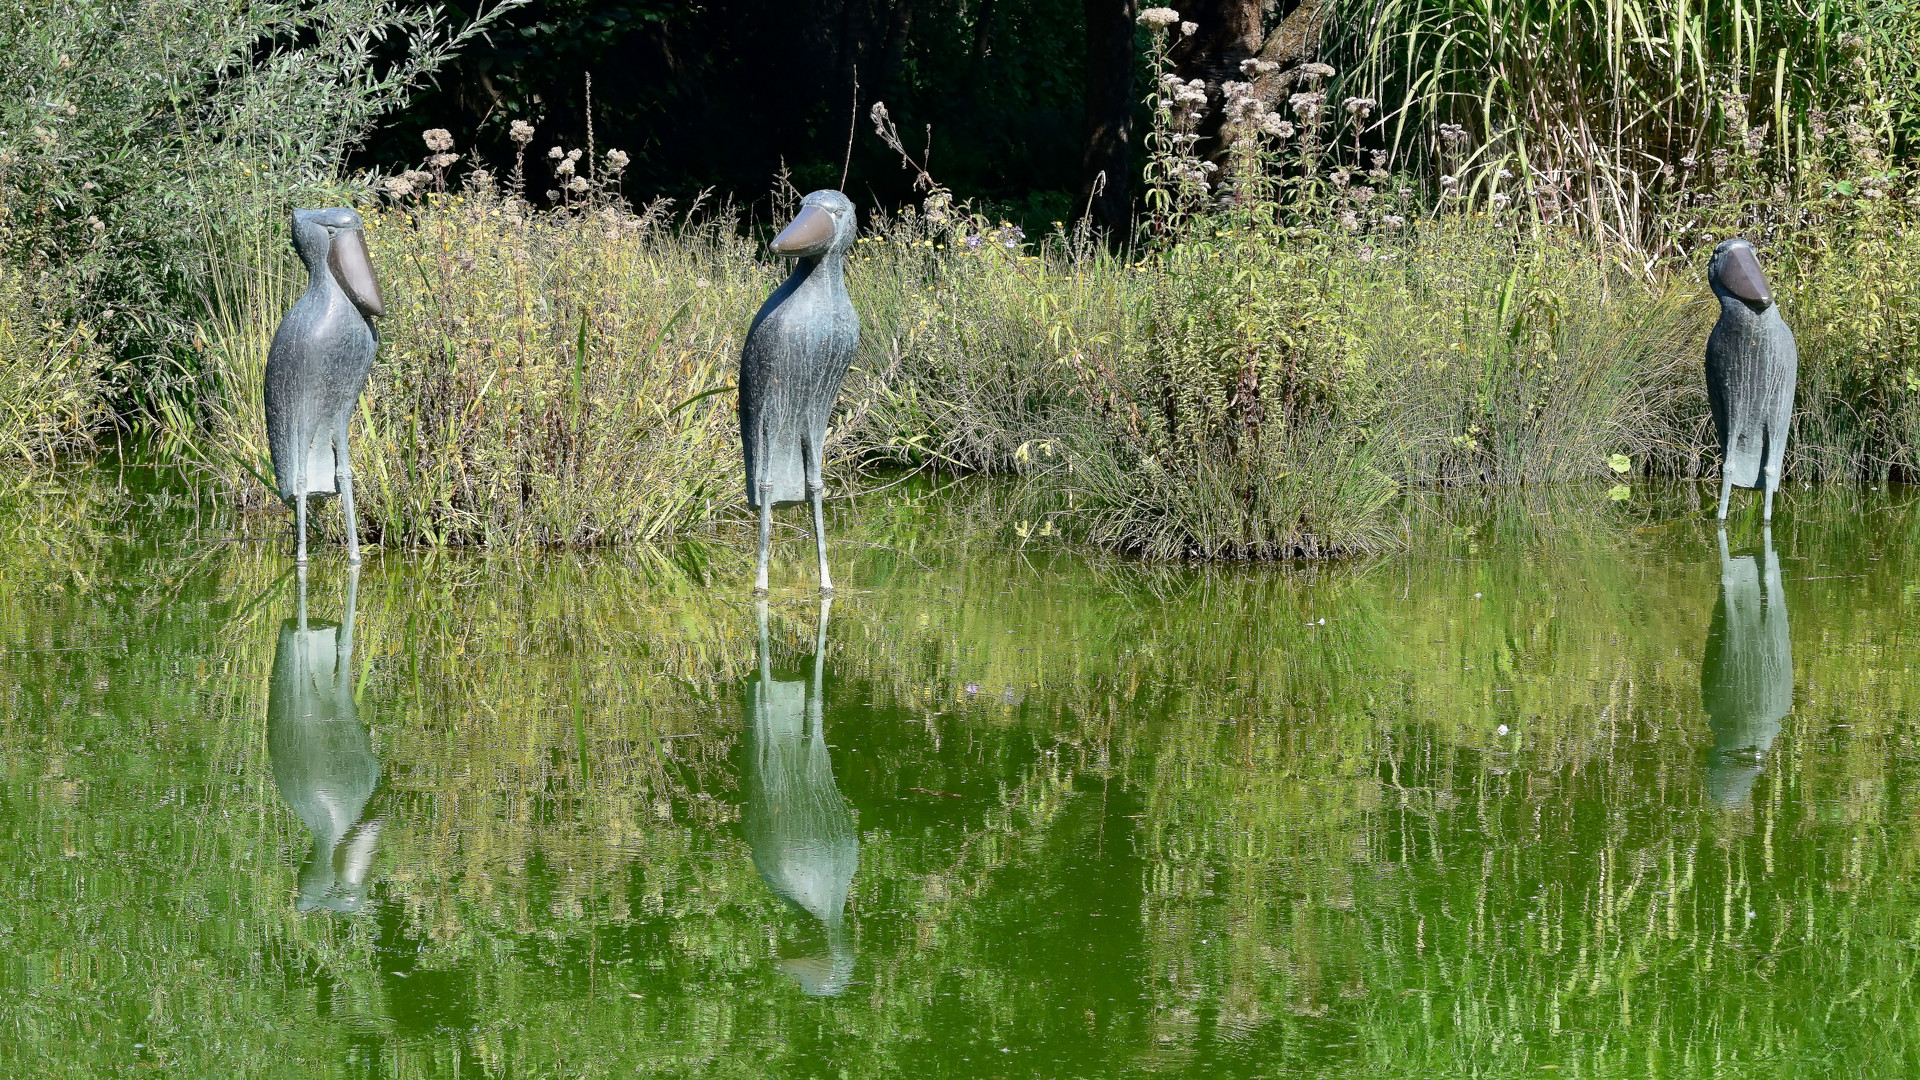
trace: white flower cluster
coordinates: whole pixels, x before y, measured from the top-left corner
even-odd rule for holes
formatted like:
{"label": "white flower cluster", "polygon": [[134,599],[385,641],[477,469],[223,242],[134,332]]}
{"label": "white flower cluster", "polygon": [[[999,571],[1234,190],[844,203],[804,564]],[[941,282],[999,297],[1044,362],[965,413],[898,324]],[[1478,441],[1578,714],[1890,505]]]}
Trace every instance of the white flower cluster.
{"label": "white flower cluster", "polygon": [[523,120],[513,120],[510,126],[510,139],[519,146],[524,147],[532,141],[535,130],[531,124]]}
{"label": "white flower cluster", "polygon": [[1174,9],[1165,7],[1154,7],[1143,10],[1136,19],[1137,23],[1154,31],[1162,31],[1180,21],[1180,13]]}
{"label": "white flower cluster", "polygon": [[1167,73],[1161,76],[1161,100],[1172,112],[1175,125],[1180,128],[1189,128],[1199,121],[1206,111],[1208,98],[1205,80],[1182,81],[1176,74]]}
{"label": "white flower cluster", "polygon": [[[1230,81],[1223,84],[1222,89],[1226,100],[1225,113],[1227,123],[1243,132],[1269,135],[1282,139],[1290,138],[1295,131],[1292,124],[1270,110],[1251,82]],[[1256,65],[1264,64],[1268,70],[1278,67],[1270,62],[1249,60],[1242,65],[1243,71],[1261,73]]]}

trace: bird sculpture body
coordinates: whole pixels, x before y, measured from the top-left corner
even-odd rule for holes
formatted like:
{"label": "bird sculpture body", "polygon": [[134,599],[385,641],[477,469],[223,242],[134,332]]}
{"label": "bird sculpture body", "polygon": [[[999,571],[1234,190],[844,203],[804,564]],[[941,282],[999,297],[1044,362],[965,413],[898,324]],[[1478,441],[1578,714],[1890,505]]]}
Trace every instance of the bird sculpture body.
{"label": "bird sculpture body", "polygon": [[1764,520],[1770,521],[1791,422],[1797,371],[1797,348],[1749,242],[1736,237],[1717,245],[1709,265],[1709,283],[1722,309],[1708,340],[1705,365],[1709,402],[1721,450],[1722,486],[1717,517],[1725,520],[1732,487],[1765,490]]}
{"label": "bird sculpture body", "polygon": [[844,926],[844,910],[859,861],[859,843],[847,805],[837,789],[824,733],[823,664],[827,616],[832,600],[823,597],[812,679],[776,681],[771,677],[765,601],[757,604],[760,633],[759,676],[748,684],[746,699],[746,803],[742,825],[753,862],[762,880],[777,896],[818,920],[826,930],[826,955],[783,960],[782,966],[810,996],[833,996],[845,988],[851,977],[855,957]]}
{"label": "bird sculpture body", "polygon": [[753,320],[743,348],[739,378],[739,416],[749,504],[760,512],[756,593],[766,592],[772,511],[776,506],[811,501],[822,593],[832,593],[823,522],[822,441],[858,343],[859,323],[844,281],[845,259],[858,234],[855,206],[838,190],[821,190],[807,195],[797,216],[771,243],[773,253],[797,259],[791,275],[770,295]]}
{"label": "bird sculpture body", "polygon": [[306,525],[309,496],[339,494],[344,515],[350,563],[360,562],[347,437],[352,411],[368,379],[378,344],[373,319],[385,312],[366,248],[361,217],[348,207],[293,211],[293,245],[310,275],[309,285],[279,325],[269,350],[265,379],[265,407],[269,447],[279,496],[296,510],[297,563],[307,562]]}
{"label": "bird sculpture body", "polygon": [[381,767],[364,724],[359,720],[351,682],[354,582],[350,577],[346,613],[342,624],[309,624],[306,616],[305,573],[301,570],[298,615],[281,626],[269,688],[267,743],[275,786],[314,838],[311,853],[299,873],[297,906],[300,911],[327,910],[348,914],[364,906],[368,877],[382,822],[366,813],[379,783]]}
{"label": "bird sculpture body", "polygon": [[1720,592],[1710,627],[1701,669],[1701,698],[1716,745],[1708,766],[1708,796],[1719,805],[1736,806],[1744,802],[1793,704],[1793,666],[1790,632],[1779,559],[1771,544],[1770,531],[1763,529],[1763,559],[1758,564],[1753,556],[1729,557],[1726,532],[1719,535],[1721,579]]}

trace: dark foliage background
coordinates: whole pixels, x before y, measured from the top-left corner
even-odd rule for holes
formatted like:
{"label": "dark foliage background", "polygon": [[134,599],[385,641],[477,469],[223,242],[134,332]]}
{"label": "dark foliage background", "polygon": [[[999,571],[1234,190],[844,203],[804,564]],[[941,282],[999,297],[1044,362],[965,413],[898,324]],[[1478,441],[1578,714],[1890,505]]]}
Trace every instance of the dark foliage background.
{"label": "dark foliage background", "polygon": [[[1129,0],[537,0],[466,51],[359,151],[355,165],[393,168],[415,165],[423,153],[421,131],[449,127],[465,149],[500,167],[511,162],[508,124],[519,118],[536,124],[528,175],[538,177],[547,147],[584,147],[588,138],[587,77],[591,74],[593,139],[600,154],[615,147],[633,156],[624,187],[631,198],[690,197],[705,189],[747,205],[766,199],[784,162],[801,191],[838,185],[853,134],[848,191],[869,206],[896,206],[912,199],[911,176],[873,135],[866,111],[883,99],[915,153],[930,143],[933,172],[944,184],[1021,222],[1043,224],[1072,215],[1084,184],[1083,159],[1087,137],[1087,16],[1131,22],[1136,6]],[[450,0],[450,14],[472,16],[476,0]],[[1122,100],[1138,101],[1146,87],[1136,75]]]}

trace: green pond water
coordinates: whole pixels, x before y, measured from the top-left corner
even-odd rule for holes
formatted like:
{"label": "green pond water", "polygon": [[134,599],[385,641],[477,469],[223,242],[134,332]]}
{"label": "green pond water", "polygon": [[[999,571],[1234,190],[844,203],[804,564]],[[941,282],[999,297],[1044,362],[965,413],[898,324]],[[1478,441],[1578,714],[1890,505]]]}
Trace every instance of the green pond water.
{"label": "green pond water", "polygon": [[1658,489],[1613,502],[1604,488],[1413,503],[1409,555],[1311,567],[1152,567],[1060,549],[1007,521],[992,492],[893,489],[838,510],[831,611],[808,590],[810,542],[785,530],[764,619],[746,593],[752,563],[726,538],[673,551],[522,556],[373,552],[357,577],[323,545],[302,596],[285,539],[104,472],[24,483],[0,508],[0,1076],[414,1077],[1899,1076],[1920,1073],[1920,731],[1916,724],[1920,493],[1792,491],[1768,535],[1750,515],[1731,523],[1724,554],[1697,487]]}

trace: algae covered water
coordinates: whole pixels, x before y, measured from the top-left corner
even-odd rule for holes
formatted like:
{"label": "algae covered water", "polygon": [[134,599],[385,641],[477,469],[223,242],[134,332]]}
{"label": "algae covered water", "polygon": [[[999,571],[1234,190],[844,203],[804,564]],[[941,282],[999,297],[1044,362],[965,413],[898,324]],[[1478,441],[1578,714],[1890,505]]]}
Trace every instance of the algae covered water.
{"label": "algae covered water", "polygon": [[250,540],[227,521],[100,474],[30,483],[0,506],[0,1073],[49,1076],[550,1077],[1658,1076],[1913,1075],[1920,921],[1920,735],[1913,716],[1920,504],[1914,492],[1790,492],[1770,533],[1745,516],[1720,539],[1692,486],[1609,500],[1604,489],[1411,506],[1408,556],[1305,567],[1153,567],[1024,543],[990,494],[891,490],[839,512],[833,604],[808,593],[810,542],[786,533],[764,613],[747,596],[750,548],[517,556],[374,552],[357,576],[323,547],[302,590],[282,534]]}

